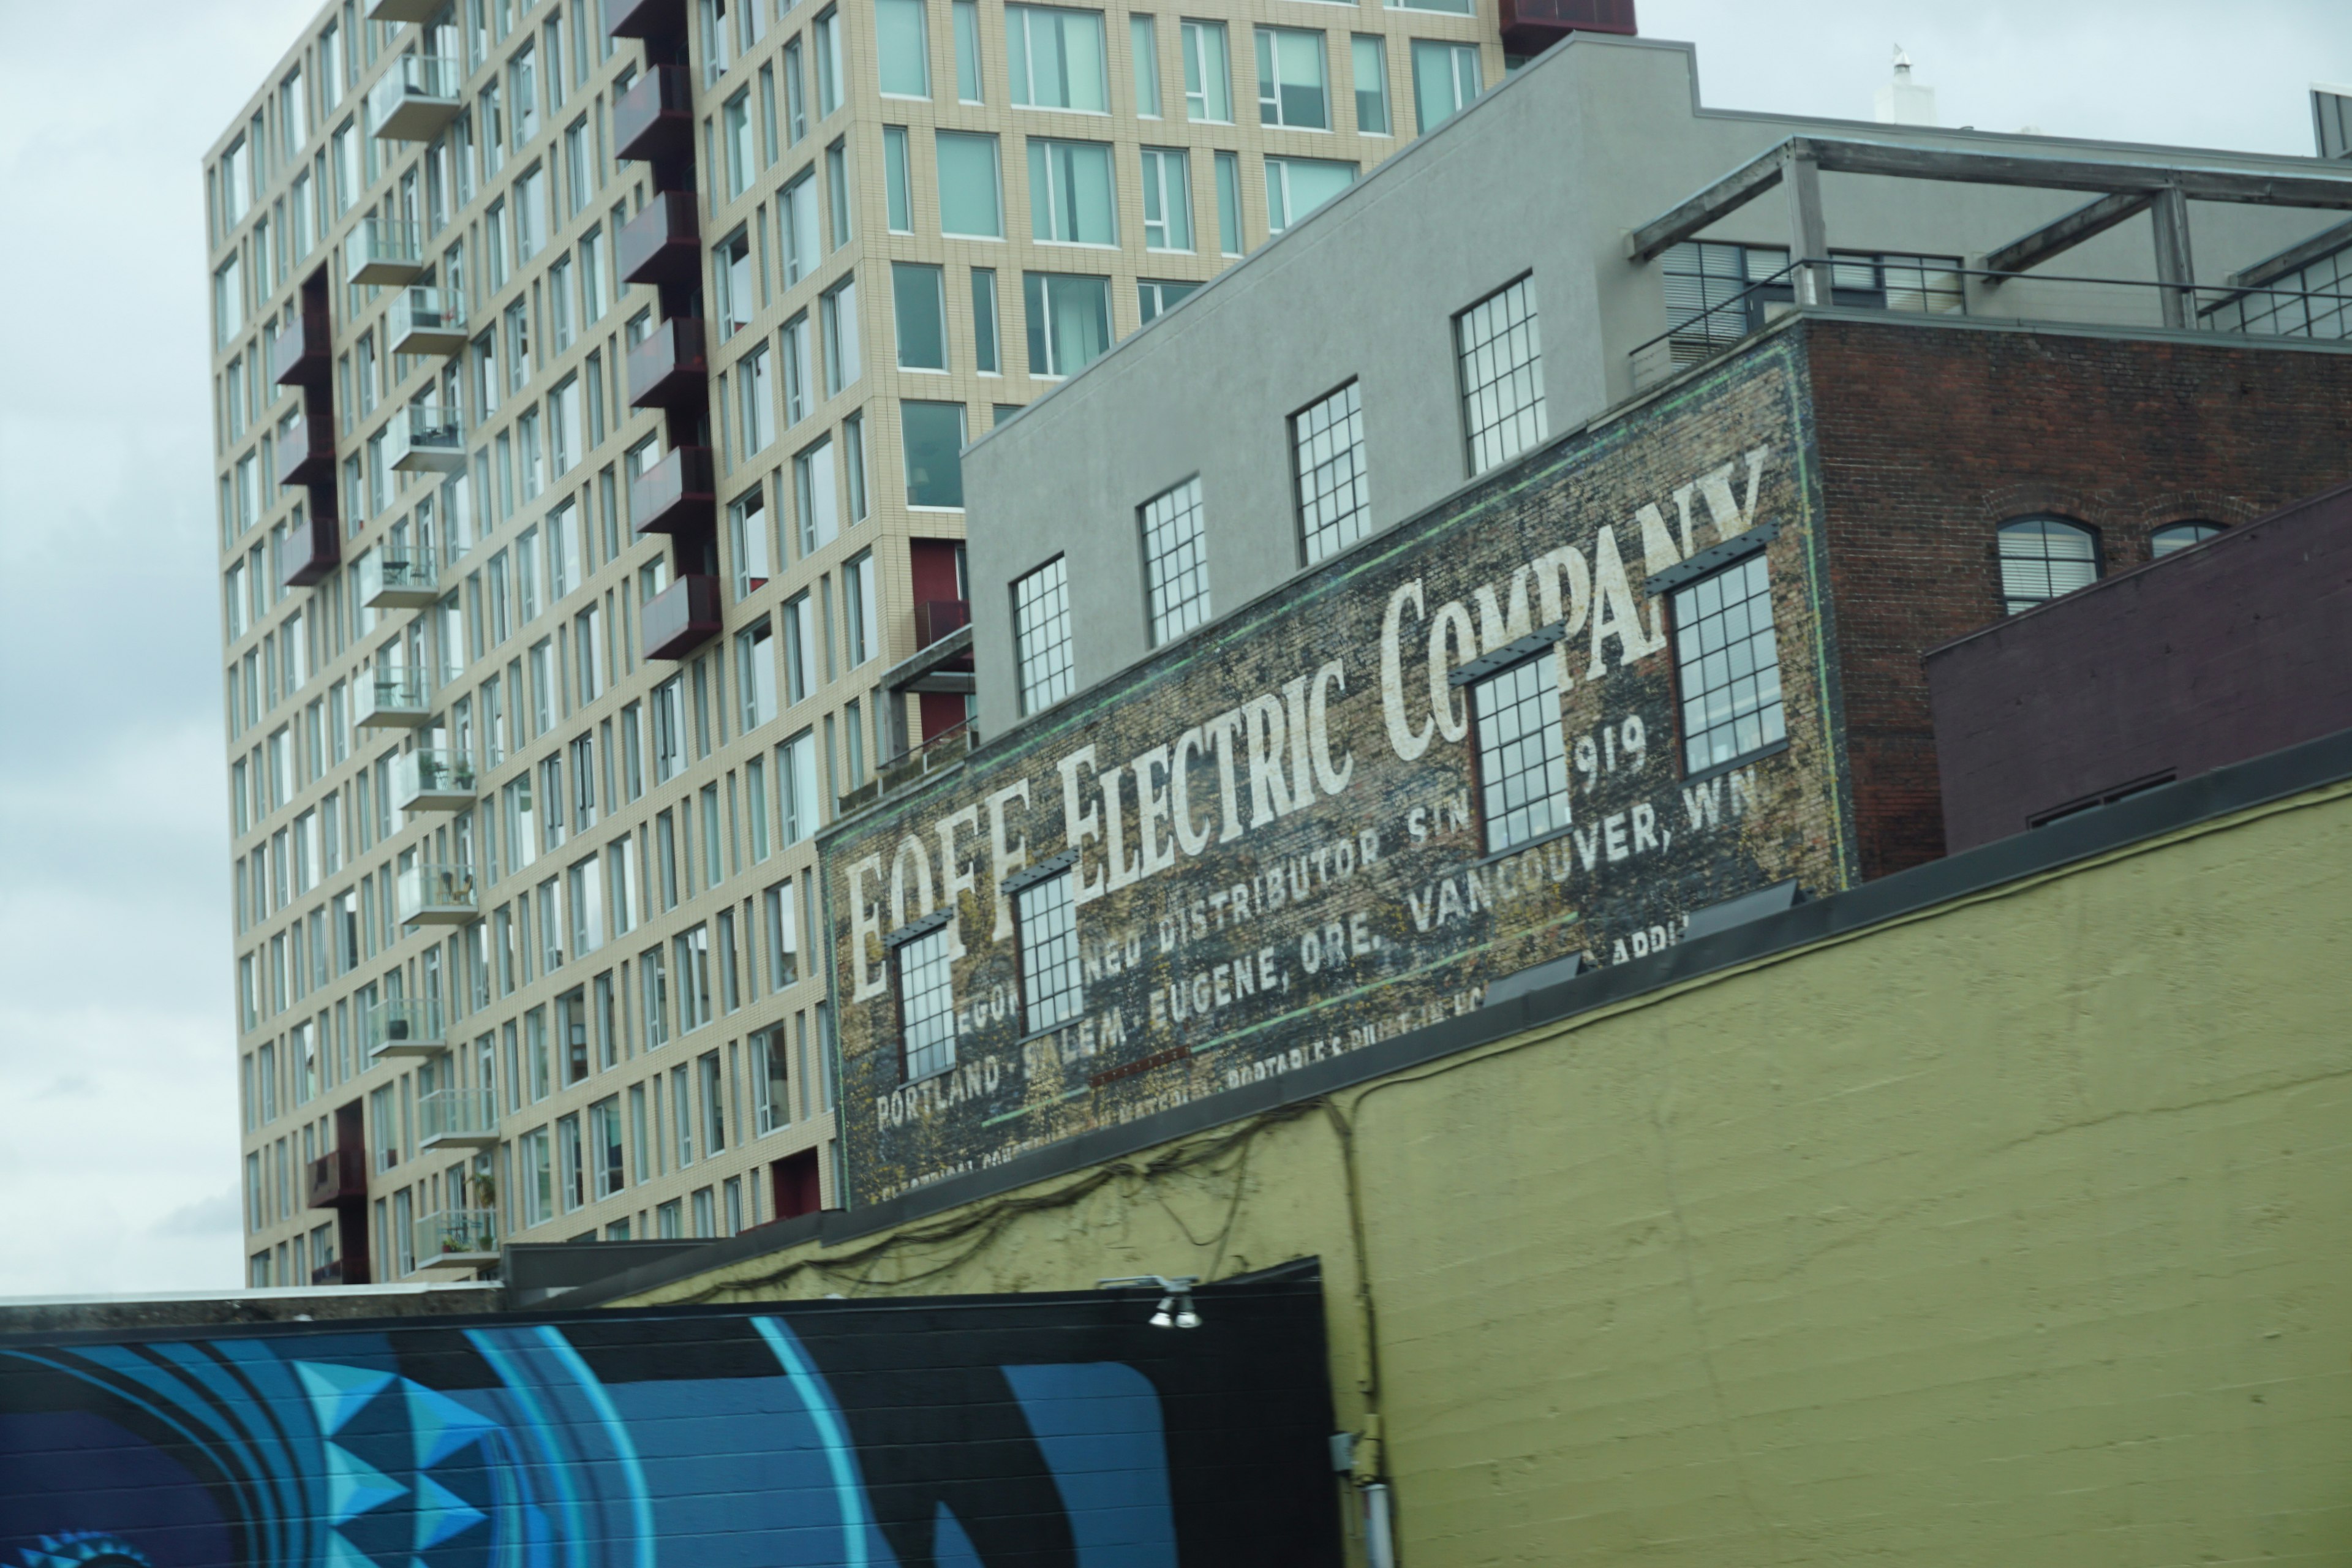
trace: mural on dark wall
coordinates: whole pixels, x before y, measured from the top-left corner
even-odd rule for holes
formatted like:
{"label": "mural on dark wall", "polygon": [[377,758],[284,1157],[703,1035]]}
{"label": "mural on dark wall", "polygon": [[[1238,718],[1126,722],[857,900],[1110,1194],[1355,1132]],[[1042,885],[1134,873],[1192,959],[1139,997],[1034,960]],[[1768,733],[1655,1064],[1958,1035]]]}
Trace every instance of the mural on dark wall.
{"label": "mural on dark wall", "polygon": [[[1371,1043],[1478,1005],[1491,980],[1566,952],[1619,963],[1675,941],[1688,910],[1790,877],[1818,894],[1844,885],[1851,851],[1825,629],[1818,615],[1819,532],[1800,345],[1791,338],[1521,463],[974,753],[959,770],[849,822],[824,841],[851,1194],[863,1204]],[[1690,767],[1666,598],[1678,580],[1741,557],[1759,564],[1778,646],[1777,730],[1719,766]],[[1468,683],[1515,666],[1549,735],[1482,761]],[[1547,751],[1555,786],[1541,832],[1490,837],[1495,757],[1535,775]],[[1024,898],[1054,876],[1066,942],[1023,953]],[[944,973],[952,1010],[925,1031],[908,1022],[907,954],[934,998]]]}
{"label": "mural on dark wall", "polygon": [[635,1313],[375,1329],[276,1327],[205,1337],[0,1343],[0,1568],[1133,1568],[1338,1563],[1319,1296],[1311,1289],[1203,1293],[1199,1330],[1153,1330],[1132,1300],[1109,1297],[940,1300],[910,1307],[782,1308],[768,1313]]}

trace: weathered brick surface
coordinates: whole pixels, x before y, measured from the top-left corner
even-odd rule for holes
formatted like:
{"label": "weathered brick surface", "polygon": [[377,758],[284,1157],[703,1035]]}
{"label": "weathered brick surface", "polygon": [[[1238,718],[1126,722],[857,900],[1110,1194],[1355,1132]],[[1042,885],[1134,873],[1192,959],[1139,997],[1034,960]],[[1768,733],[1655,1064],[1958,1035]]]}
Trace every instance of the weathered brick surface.
{"label": "weathered brick surface", "polygon": [[2095,530],[2109,574],[2149,560],[2148,535],[2166,523],[2197,517],[2235,525],[2352,478],[2352,354],[2323,348],[2239,347],[2096,336],[1815,321],[1805,324],[1862,875],[1875,878],[1944,853],[1941,798],[1921,656],[2002,616],[1995,529],[2022,513],[2057,512]]}

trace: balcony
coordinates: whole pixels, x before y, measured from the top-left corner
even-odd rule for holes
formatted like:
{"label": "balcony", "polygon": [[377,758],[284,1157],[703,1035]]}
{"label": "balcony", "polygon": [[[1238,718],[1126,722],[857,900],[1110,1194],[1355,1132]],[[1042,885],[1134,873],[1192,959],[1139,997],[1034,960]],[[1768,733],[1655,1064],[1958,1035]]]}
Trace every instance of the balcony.
{"label": "balcony", "polygon": [[377,609],[426,608],[437,603],[442,595],[436,562],[429,552],[415,551],[405,554],[392,554],[386,548],[369,552],[359,563],[359,591],[362,605]]}
{"label": "balcony", "polygon": [[703,324],[698,317],[679,317],[662,322],[628,352],[628,380],[632,408],[667,408],[700,402],[707,396],[708,371]]}
{"label": "balcony", "polygon": [[620,231],[616,242],[617,265],[624,281],[633,284],[655,284],[695,280],[698,276],[702,258],[696,195],[690,191],[658,191]]}
{"label": "balcony", "polygon": [[719,581],[715,576],[694,574],[681,577],[643,605],[640,616],[643,653],[646,659],[681,660],[720,631],[720,597]]}
{"label": "balcony", "polygon": [[715,489],[713,454],[708,447],[678,447],[631,482],[630,512],[634,532],[639,536],[706,531],[715,520]]}
{"label": "balcony", "polygon": [[454,409],[446,414],[436,405],[411,405],[396,413],[387,427],[385,447],[390,466],[399,471],[456,473],[465,470],[462,427]]}
{"label": "balcony", "polygon": [[446,5],[446,0],[369,0],[366,9],[368,21],[394,25],[428,22]]}
{"label": "balcony", "polygon": [[494,1211],[488,1209],[457,1209],[424,1215],[414,1222],[413,1241],[416,1273],[465,1271],[497,1263],[499,1256]]}
{"label": "balcony", "polygon": [[327,387],[331,377],[331,330],[324,311],[303,310],[297,312],[293,321],[279,331],[273,344],[271,359],[272,383],[278,386]]}
{"label": "balcony", "polygon": [[437,1147],[480,1149],[496,1145],[499,1133],[493,1092],[488,1089],[440,1089],[420,1098],[418,1149],[427,1152]]}
{"label": "balcony", "polygon": [[1506,54],[1523,56],[1538,54],[1553,43],[1578,31],[1633,36],[1637,32],[1634,0],[1499,0],[1502,39]]}
{"label": "balcony", "polygon": [[428,722],[434,689],[424,674],[399,669],[363,672],[355,682],[353,723],[358,728],[390,729],[417,729]]}
{"label": "balcony", "polygon": [[392,352],[402,354],[450,356],[462,352],[467,345],[462,296],[454,290],[415,284],[395,296],[390,305],[388,332]]}
{"label": "balcony", "polygon": [[282,584],[288,588],[311,586],[324,580],[340,563],[341,531],[335,515],[315,505],[290,531],[284,558]]}
{"label": "balcony", "polygon": [[660,65],[646,69],[614,104],[612,111],[614,136],[619,159],[648,162],[691,152],[693,116],[689,71],[685,66]]}
{"label": "balcony", "polygon": [[359,1021],[360,1040],[371,1062],[397,1058],[421,1058],[436,1057],[446,1050],[447,1046],[439,1002],[429,999],[392,998],[362,1012]]}
{"label": "balcony", "polygon": [[915,606],[915,629],[919,647],[931,645],[971,624],[970,604],[967,599],[920,601]]}
{"label": "balcony", "polygon": [[424,268],[420,226],[414,221],[388,219],[371,216],[346,240],[346,280],[352,284],[403,284],[414,280]]}
{"label": "balcony", "polygon": [[686,25],[686,0],[602,0],[601,7],[605,35],[613,38],[654,39],[683,36]]}
{"label": "balcony", "polygon": [[313,1288],[338,1287],[344,1283],[345,1268],[341,1258],[332,1258],[312,1269],[310,1275],[310,1283]]}
{"label": "balcony", "polygon": [[478,782],[472,761],[442,749],[419,748],[395,758],[394,804],[397,808],[414,812],[466,810],[474,805]]}
{"label": "balcony", "polygon": [[480,918],[478,885],[473,867],[461,865],[425,863],[408,868],[399,874],[396,909],[399,921],[404,924],[458,925]]}
{"label": "balcony", "polygon": [[390,141],[421,142],[434,139],[459,113],[463,73],[458,61],[436,56],[404,54],[395,59],[389,69],[369,91],[368,103],[374,138]]}
{"label": "balcony", "polygon": [[364,1147],[347,1146],[335,1149],[308,1163],[307,1206],[313,1208],[334,1208],[350,1204],[364,1204],[367,1197],[367,1161]]}
{"label": "balcony", "polygon": [[278,484],[288,487],[331,483],[334,472],[334,432],[331,418],[313,419],[299,414],[287,428],[277,448]]}

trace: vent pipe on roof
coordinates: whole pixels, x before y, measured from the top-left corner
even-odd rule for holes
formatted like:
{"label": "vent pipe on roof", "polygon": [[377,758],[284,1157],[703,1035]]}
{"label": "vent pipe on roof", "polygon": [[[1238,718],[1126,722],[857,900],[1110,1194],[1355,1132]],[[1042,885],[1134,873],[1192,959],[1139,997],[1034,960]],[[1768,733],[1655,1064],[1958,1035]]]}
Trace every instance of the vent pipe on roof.
{"label": "vent pipe on roof", "polygon": [[1891,82],[1876,90],[1875,120],[1880,123],[1930,126],[1937,124],[1934,89],[1917,83],[1914,79],[1912,61],[1898,44],[1894,50],[1895,75]]}

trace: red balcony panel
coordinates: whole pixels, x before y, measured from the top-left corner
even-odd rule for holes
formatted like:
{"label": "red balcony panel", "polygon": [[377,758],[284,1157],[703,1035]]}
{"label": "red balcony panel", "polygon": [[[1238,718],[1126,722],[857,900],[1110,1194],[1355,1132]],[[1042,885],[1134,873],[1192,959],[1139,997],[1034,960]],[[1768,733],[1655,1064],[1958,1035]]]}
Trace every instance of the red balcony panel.
{"label": "red balcony panel", "polygon": [[715,491],[713,451],[702,446],[674,448],[666,458],[641,474],[630,486],[630,510],[633,531],[638,535],[702,532],[715,523]]}
{"label": "red balcony panel", "polygon": [[970,604],[966,599],[919,601],[915,606],[915,628],[919,647],[927,647],[955,631],[970,624]]}
{"label": "red balcony panel", "polygon": [[285,561],[283,584],[288,587],[309,587],[324,580],[340,563],[340,524],[332,510],[314,507],[289,532]]}
{"label": "red balcony panel", "polygon": [[282,486],[331,484],[334,474],[333,430],[331,417],[313,418],[307,414],[296,416],[277,447],[278,483]]}
{"label": "red balcony panel", "polygon": [[1535,55],[1569,35],[1580,31],[1631,36],[1637,32],[1633,0],[1500,0],[1501,32],[1505,53],[1517,56]]}
{"label": "red balcony panel", "polygon": [[687,66],[657,65],[645,71],[612,106],[614,133],[618,158],[649,162],[691,151],[693,124],[690,76]]}
{"label": "red balcony panel", "polygon": [[331,330],[324,311],[304,310],[297,313],[295,321],[280,331],[275,341],[271,359],[272,383],[279,386],[327,387],[331,374]]}
{"label": "red balcony panel", "polygon": [[720,595],[719,581],[714,575],[691,574],[680,577],[667,589],[645,604],[639,616],[644,657],[649,659],[680,660],[720,632]]}
{"label": "red balcony panel", "polygon": [[367,1162],[363,1146],[348,1145],[340,1147],[310,1163],[307,1207],[333,1208],[348,1204],[364,1204],[367,1197]]}
{"label": "red balcony panel", "polygon": [[667,408],[701,402],[708,396],[708,368],[703,323],[698,317],[675,317],[657,325],[649,335],[628,352],[628,380],[631,406]]}
{"label": "red balcony panel", "polygon": [[656,284],[694,280],[699,274],[701,252],[696,195],[690,191],[658,191],[620,231],[616,242],[617,263],[623,280],[632,284]]}
{"label": "red balcony panel", "polygon": [[602,17],[606,35],[613,38],[658,39],[683,36],[686,25],[686,0],[602,0]]}

